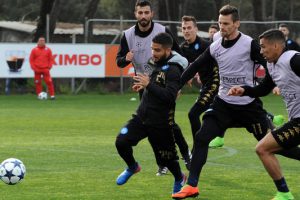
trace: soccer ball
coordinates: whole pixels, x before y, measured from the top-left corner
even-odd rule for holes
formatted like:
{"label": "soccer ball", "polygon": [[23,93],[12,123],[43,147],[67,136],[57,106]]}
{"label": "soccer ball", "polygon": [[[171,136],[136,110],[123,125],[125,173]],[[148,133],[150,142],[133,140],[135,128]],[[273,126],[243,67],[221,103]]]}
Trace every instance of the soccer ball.
{"label": "soccer ball", "polygon": [[14,185],[21,181],[24,177],[26,172],[25,164],[24,166],[23,162],[18,159],[14,158],[10,158],[3,161],[0,166],[0,179],[5,183],[10,185]]}
{"label": "soccer ball", "polygon": [[46,100],[47,98],[47,93],[46,92],[42,92],[38,94],[38,99],[42,100]]}

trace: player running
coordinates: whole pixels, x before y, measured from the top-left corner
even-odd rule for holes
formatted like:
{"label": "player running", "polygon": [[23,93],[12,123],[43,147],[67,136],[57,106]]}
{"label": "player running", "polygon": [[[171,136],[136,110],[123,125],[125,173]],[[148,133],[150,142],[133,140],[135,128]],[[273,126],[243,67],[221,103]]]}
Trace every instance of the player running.
{"label": "player running", "polygon": [[[206,162],[208,153],[208,144],[219,133],[225,132],[227,128],[233,127],[237,124],[247,129],[247,131],[252,133],[257,140],[261,140],[266,135],[269,130],[269,126],[266,117],[266,111],[263,109],[261,100],[257,98],[253,98],[245,96],[227,96],[228,90],[235,85],[243,85],[254,86],[254,72],[253,68],[255,63],[266,64],[264,59],[261,55],[259,45],[250,37],[238,31],[240,24],[238,9],[230,5],[224,5],[219,12],[219,23],[221,38],[211,44],[209,48],[190,65],[184,72],[181,77],[183,84],[191,79],[200,67],[206,63],[215,60],[219,66],[220,84],[218,94],[212,104],[203,117],[203,121],[201,129],[197,132],[196,137],[195,148],[193,153],[190,173],[188,178],[187,185],[179,192],[171,196],[175,199],[181,199],[198,196],[199,192],[198,183],[201,171]],[[279,151],[279,153],[295,159],[299,159],[299,148]],[[279,170],[275,165],[274,169]]]}

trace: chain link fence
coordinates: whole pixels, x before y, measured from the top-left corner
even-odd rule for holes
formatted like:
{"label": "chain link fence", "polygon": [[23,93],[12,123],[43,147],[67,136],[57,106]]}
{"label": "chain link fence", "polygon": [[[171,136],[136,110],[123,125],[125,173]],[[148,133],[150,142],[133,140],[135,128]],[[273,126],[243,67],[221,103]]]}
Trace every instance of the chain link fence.
{"label": "chain link fence", "polygon": [[[122,36],[123,31],[132,26],[136,23],[136,20],[123,19],[121,16],[120,19],[94,19],[86,20],[84,27],[84,35],[77,35],[78,41],[74,39],[73,43],[100,43],[111,44],[117,46],[119,45],[121,34]],[[68,93],[68,91],[73,91],[73,93],[77,93],[82,90],[87,92],[91,91],[95,91],[100,93],[115,92],[123,93],[132,90],[130,89],[132,82],[131,78],[122,72],[122,70],[115,66],[115,62],[111,61],[114,63],[113,69],[120,70],[120,76],[114,76],[98,79],[93,78],[87,79],[76,79],[72,80],[72,84],[70,86],[68,81],[59,80],[57,91],[62,91],[62,93]],[[290,38],[300,43],[300,21],[267,21],[263,22],[253,21],[241,21],[240,31],[256,39],[264,31],[272,28],[277,29],[282,22],[288,25],[290,30]],[[180,26],[181,26],[181,21],[155,21],[170,28],[174,35],[177,31],[177,38],[179,43],[183,42]],[[211,24],[217,24],[217,21],[198,21],[199,35],[203,37],[207,37],[207,30]],[[1,80],[2,83],[0,87],[0,91],[4,91],[5,80]],[[106,52],[110,51],[108,48]],[[14,88],[13,84],[11,88]]]}
{"label": "chain link fence", "polygon": [[[241,21],[240,31],[256,39],[263,32],[269,29],[277,29],[282,22],[288,25],[290,30],[290,38],[300,43],[300,21],[267,21],[263,22],[253,21]],[[90,40],[89,36],[93,35],[89,33],[91,22],[96,27],[100,24],[105,27],[110,27],[116,29],[116,34],[112,37],[110,41],[106,41],[105,43],[118,45],[123,31],[132,26],[136,23],[136,20],[126,20],[121,17],[117,20],[105,19],[91,19],[86,21],[85,26],[85,32],[84,36],[85,38],[85,42],[89,42]],[[130,91],[131,82],[131,78],[127,76],[123,76],[121,71],[121,77],[110,77],[105,78],[112,84],[119,85],[113,88],[120,87],[120,93],[123,93],[125,91]],[[178,39],[179,43],[183,42],[183,38],[181,32],[180,25],[181,27],[181,21],[156,21],[155,22],[161,23],[169,28]],[[199,35],[206,38],[208,28],[212,24],[217,24],[217,21],[200,21],[196,24],[198,24],[199,31]],[[177,29],[177,34],[174,33]],[[94,39],[91,41],[95,41]]]}

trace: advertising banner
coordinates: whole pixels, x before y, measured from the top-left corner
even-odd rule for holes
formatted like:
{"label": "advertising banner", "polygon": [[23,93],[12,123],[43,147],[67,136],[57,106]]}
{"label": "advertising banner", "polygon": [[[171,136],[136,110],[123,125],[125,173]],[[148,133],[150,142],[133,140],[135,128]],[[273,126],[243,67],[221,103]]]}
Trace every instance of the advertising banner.
{"label": "advertising banner", "polygon": [[116,56],[118,51],[119,45],[106,45],[106,63],[105,76],[108,77],[120,77],[121,75],[125,77],[130,77],[134,75],[134,69],[132,65],[133,64],[130,64],[124,68],[119,68],[116,63]]}
{"label": "advertising banner", "polygon": [[[48,47],[52,50],[53,56],[53,67],[51,70],[51,74],[53,78],[98,78],[105,77],[105,44],[49,44]],[[34,74],[30,66],[29,59],[30,53],[33,48],[36,47],[36,44],[14,44],[2,43],[0,46],[0,78],[32,78]]]}

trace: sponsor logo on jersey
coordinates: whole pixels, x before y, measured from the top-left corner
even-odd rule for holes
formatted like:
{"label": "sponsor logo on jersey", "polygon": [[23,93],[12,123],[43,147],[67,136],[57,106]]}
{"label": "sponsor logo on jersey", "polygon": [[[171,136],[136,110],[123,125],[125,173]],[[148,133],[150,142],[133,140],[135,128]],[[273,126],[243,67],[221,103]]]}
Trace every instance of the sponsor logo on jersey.
{"label": "sponsor logo on jersey", "polygon": [[120,132],[122,134],[127,134],[128,132],[128,128],[127,127],[123,127]]}
{"label": "sponsor logo on jersey", "polygon": [[163,71],[165,71],[170,67],[168,65],[164,65],[162,68]]}

